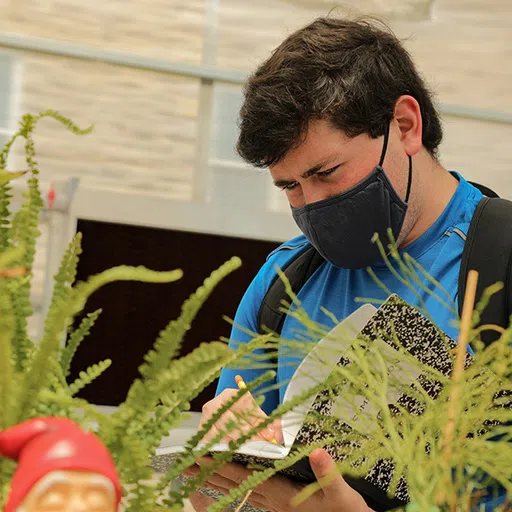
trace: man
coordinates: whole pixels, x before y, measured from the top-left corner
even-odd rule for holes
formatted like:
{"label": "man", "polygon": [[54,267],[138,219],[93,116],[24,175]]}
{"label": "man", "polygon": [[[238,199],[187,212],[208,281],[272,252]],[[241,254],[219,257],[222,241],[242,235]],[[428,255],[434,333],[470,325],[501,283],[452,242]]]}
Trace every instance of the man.
{"label": "man", "polygon": [[[311,244],[326,259],[297,295],[312,319],[325,324],[329,321],[320,306],[342,319],[359,307],[356,298],[385,299],[390,290],[412,304],[418,304],[418,293],[438,327],[456,338],[453,312],[418,287],[411,289],[387,268],[377,247],[371,240],[375,232],[386,245],[388,240],[387,229],[391,229],[402,254],[406,252],[446,289],[456,305],[461,257],[469,224],[482,194],[459,174],[447,171],[438,160],[438,148],[442,139],[442,128],[430,93],[400,41],[383,25],[367,20],[352,21],[330,18],[320,18],[289,36],[249,79],[241,112],[241,129],[237,150],[246,161],[258,167],[268,167],[274,183],[287,196],[294,219],[304,234],[284,244],[271,254],[243,297],[234,323],[254,332],[258,332],[257,315],[264,296],[275,275],[275,266],[284,267]],[[305,502],[299,510],[368,510],[362,498],[338,475],[327,487]],[[290,499],[297,493],[298,487],[279,477],[265,484],[251,495],[252,504],[277,512],[289,510]],[[202,422],[235,393],[234,377],[239,372],[246,381],[254,380],[262,371],[225,369],[221,375],[216,398],[204,406]],[[249,473],[243,468],[230,465],[210,480],[211,488],[226,492]],[[282,400],[286,385],[281,385],[266,394],[261,410],[256,411],[254,421],[275,409]],[[300,360],[280,353],[276,384],[288,382]],[[335,465],[326,453],[320,450],[312,454],[310,462],[318,479]],[[293,339],[300,326],[294,318],[287,318],[282,329],[282,336]],[[249,340],[250,336],[235,326],[231,338],[234,347]],[[278,425],[260,435],[268,439],[280,435]],[[197,495],[192,498],[197,509],[204,507],[208,499]],[[246,399],[233,409],[251,407]],[[435,286],[425,278],[424,285],[434,291]]]}

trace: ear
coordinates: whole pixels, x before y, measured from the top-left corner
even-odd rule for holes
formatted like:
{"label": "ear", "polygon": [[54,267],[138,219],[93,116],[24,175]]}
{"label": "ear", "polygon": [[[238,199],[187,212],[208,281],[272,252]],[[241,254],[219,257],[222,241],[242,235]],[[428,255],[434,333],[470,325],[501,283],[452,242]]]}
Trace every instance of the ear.
{"label": "ear", "polygon": [[405,150],[408,155],[412,156],[418,153],[422,147],[422,116],[420,106],[416,99],[409,95],[403,95],[396,100],[394,111],[394,119],[400,131],[400,139]]}

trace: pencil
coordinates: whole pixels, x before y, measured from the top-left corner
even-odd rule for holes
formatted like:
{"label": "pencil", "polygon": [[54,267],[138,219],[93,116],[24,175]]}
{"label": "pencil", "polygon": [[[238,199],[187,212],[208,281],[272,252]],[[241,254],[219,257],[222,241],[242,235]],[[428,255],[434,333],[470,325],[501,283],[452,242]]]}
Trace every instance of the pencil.
{"label": "pencil", "polygon": [[[235,377],[235,381],[237,385],[240,390],[245,389],[247,389],[247,387],[243,379],[240,375],[236,375]],[[270,441],[271,442],[274,444],[280,444],[274,436]]]}

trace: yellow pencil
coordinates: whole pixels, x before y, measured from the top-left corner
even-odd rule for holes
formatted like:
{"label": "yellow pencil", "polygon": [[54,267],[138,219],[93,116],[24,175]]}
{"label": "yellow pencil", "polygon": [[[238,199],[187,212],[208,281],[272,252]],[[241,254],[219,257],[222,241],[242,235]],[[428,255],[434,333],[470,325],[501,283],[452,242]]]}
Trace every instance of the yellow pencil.
{"label": "yellow pencil", "polygon": [[[243,379],[240,375],[236,375],[235,377],[235,381],[237,385],[240,390],[245,389],[247,389],[247,387]],[[279,443],[275,437],[274,437],[269,441],[275,444],[279,444]]]}

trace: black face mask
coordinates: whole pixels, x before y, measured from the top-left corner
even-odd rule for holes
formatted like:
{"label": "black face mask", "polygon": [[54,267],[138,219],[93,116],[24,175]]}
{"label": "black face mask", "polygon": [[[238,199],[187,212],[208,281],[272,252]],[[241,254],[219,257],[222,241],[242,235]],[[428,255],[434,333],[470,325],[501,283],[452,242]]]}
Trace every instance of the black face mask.
{"label": "black face mask", "polygon": [[389,126],[385,136],[383,149],[379,163],[368,177],[350,189],[338,195],[298,208],[292,208],[292,215],[298,226],[309,241],[325,259],[340,268],[357,269],[373,265],[382,259],[378,246],[371,241],[376,233],[384,244],[389,240],[387,228],[391,228],[395,240],[398,238],[405,218],[412,180],[412,159],[409,155],[409,174],[405,202],[400,198],[388,179],[382,167],[388,144]]}

